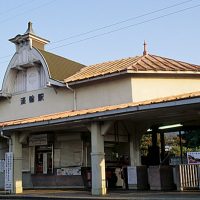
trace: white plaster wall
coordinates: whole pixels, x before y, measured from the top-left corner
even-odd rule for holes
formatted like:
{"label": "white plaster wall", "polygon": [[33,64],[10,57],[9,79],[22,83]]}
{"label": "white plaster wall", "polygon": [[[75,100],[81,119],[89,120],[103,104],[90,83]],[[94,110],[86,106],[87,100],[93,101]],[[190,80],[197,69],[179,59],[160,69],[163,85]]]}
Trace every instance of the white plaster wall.
{"label": "white plaster wall", "polygon": [[140,101],[169,96],[182,94],[192,92],[199,91],[200,89],[200,77],[199,79],[195,78],[178,78],[174,76],[174,77],[169,78],[161,77],[163,78],[147,77],[148,78],[140,77],[133,77],[132,80],[132,89],[133,101]]}
{"label": "white plaster wall", "polygon": [[65,141],[61,142],[60,157],[60,167],[76,166],[80,166],[82,163],[82,144],[81,140],[68,140],[70,141]]}
{"label": "white plaster wall", "polygon": [[[0,121],[4,121],[24,118],[38,116],[46,114],[49,114],[58,112],[70,110],[73,110],[73,94],[72,92],[68,90],[63,88],[59,88],[55,90],[51,87],[52,88],[47,88],[41,89],[19,94],[13,95],[11,99],[7,100],[4,100],[0,101]],[[44,93],[44,101],[38,101],[38,94],[41,94],[39,93]],[[32,96],[30,95],[34,95],[35,99],[34,103],[29,103],[29,96]],[[21,99],[22,97],[26,97],[26,104],[21,105]]]}
{"label": "white plaster wall", "polygon": [[[55,90],[51,87],[46,87],[46,88],[18,94],[14,94],[11,99],[7,100],[0,100],[0,121],[4,121],[25,118],[54,113],[70,110],[74,110],[74,96],[73,92],[65,88],[58,88]],[[125,103],[132,101],[131,86],[131,78],[122,78],[118,80],[111,80],[100,83],[92,83],[89,85],[81,87],[76,89],[76,98],[77,110],[92,108],[110,105]],[[37,98],[39,93],[44,93],[44,101],[38,101]],[[34,103],[29,103],[29,96],[34,95],[35,99]],[[21,105],[21,98],[26,96],[26,104]]]}
{"label": "white plaster wall", "polygon": [[[103,82],[91,83],[75,89],[76,93],[76,98],[77,110],[92,108],[125,103],[133,101],[140,101],[162,97],[181,94],[191,92],[199,91],[200,85],[200,79],[194,78],[179,78],[175,77],[162,77],[158,78],[154,77],[133,77],[121,78],[117,80],[108,80]],[[74,96],[73,92],[65,88],[58,88],[55,90],[51,87],[47,87],[42,89],[32,91],[13,95],[11,99],[7,100],[0,100],[0,121],[4,121],[25,118],[60,112],[74,109]],[[44,101],[39,102],[37,99],[39,93],[44,93]],[[29,103],[29,96],[35,95],[35,103]],[[21,105],[21,98],[26,96],[26,104]]]}
{"label": "white plaster wall", "polygon": [[30,154],[29,156],[30,152],[30,147],[23,147],[22,150],[22,160],[23,158],[22,163],[22,170],[25,171],[29,171],[30,173]]}
{"label": "white plaster wall", "polygon": [[92,83],[90,83],[90,85],[80,87],[80,88],[76,89],[77,97],[77,108],[78,110],[82,109],[93,108],[103,106],[119,104],[130,102],[132,101],[131,79],[129,78],[120,78],[117,80],[104,80],[104,82]]}

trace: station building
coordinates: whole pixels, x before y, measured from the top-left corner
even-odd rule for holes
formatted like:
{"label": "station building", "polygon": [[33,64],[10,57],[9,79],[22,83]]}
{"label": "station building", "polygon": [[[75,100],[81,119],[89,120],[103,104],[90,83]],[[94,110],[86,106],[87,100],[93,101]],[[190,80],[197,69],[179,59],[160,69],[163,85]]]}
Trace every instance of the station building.
{"label": "station building", "polygon": [[[14,153],[13,172],[13,193],[20,193],[27,188],[48,188],[91,187],[93,195],[104,195],[108,186],[106,169],[119,171],[123,165],[141,166],[140,147],[140,141],[142,136],[149,128],[178,123],[194,125],[198,123],[198,118],[200,74],[200,66],[155,55],[148,54],[145,43],[143,55],[87,66],[46,51],[45,46],[49,41],[36,35],[33,30],[31,22],[29,22],[27,32],[8,40],[15,44],[16,50],[7,68],[0,93],[0,128],[1,132],[0,143],[0,160],[4,160],[5,153],[9,151]],[[0,174],[0,187],[4,188],[4,173],[3,170]],[[122,181],[119,174],[117,185],[122,186]]]}

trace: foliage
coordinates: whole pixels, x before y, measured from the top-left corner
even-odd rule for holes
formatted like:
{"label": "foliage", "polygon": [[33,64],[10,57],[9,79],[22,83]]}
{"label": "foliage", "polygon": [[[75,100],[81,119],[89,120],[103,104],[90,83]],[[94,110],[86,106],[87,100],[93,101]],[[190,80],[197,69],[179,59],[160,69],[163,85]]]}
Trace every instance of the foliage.
{"label": "foliage", "polygon": [[140,145],[141,153],[142,156],[147,156],[148,152],[148,148],[152,143],[151,138],[151,134],[144,134],[142,137]]}
{"label": "foliage", "polygon": [[196,130],[185,131],[185,132],[182,137],[186,142],[185,142],[184,146],[186,146],[188,148],[194,149],[194,150],[200,146],[200,130],[198,129]]}
{"label": "foliage", "polygon": [[[183,155],[186,155],[187,152],[200,152],[200,130],[192,130],[184,132],[181,136],[182,150]],[[171,135],[173,136],[169,136],[168,134],[165,134],[165,146],[169,148],[168,149],[169,153],[175,156],[180,156],[181,152],[180,143],[180,138],[177,132]],[[146,156],[148,153],[148,147],[151,146],[152,141],[151,140],[151,134],[144,134],[141,140],[140,148],[141,150],[141,154],[142,156]],[[159,147],[161,145],[158,143]],[[158,141],[159,141],[159,137],[158,136]]]}

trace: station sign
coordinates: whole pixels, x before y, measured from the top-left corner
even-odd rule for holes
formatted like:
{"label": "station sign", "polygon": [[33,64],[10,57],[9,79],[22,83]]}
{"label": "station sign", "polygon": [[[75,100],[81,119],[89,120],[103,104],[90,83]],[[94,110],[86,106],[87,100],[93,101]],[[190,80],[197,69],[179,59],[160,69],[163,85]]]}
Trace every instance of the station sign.
{"label": "station sign", "polygon": [[200,164],[200,152],[187,152],[187,156],[188,164]]}
{"label": "station sign", "polygon": [[9,152],[5,153],[5,188],[3,188],[7,191],[12,191],[13,189],[13,152]]}

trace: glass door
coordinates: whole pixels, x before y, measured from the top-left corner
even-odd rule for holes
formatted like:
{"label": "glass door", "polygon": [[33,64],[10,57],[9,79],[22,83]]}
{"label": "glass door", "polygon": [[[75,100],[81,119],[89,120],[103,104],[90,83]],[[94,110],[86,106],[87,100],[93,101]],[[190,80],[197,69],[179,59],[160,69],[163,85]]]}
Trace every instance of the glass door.
{"label": "glass door", "polygon": [[36,174],[52,174],[53,172],[53,165],[52,167],[53,161],[53,145],[46,145],[44,146],[37,146],[35,152],[36,153],[35,160],[36,170]]}

